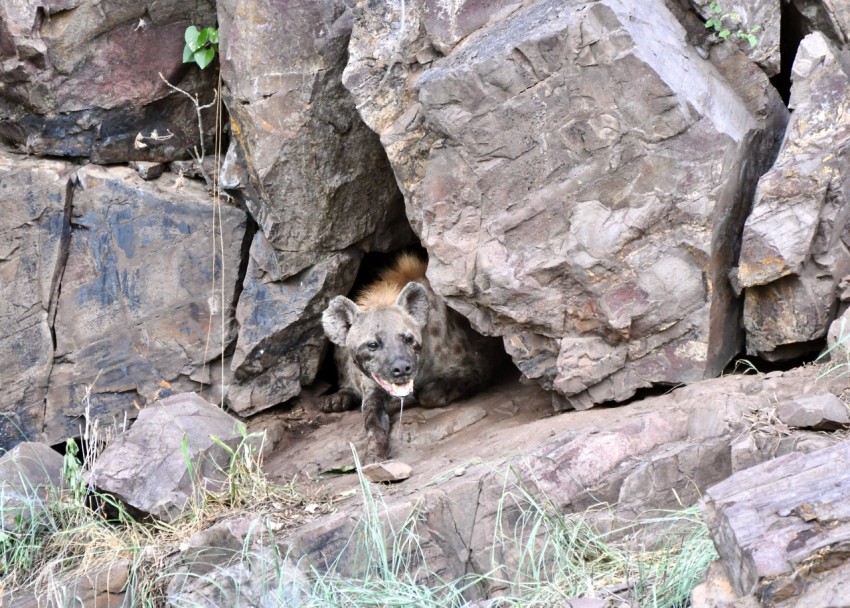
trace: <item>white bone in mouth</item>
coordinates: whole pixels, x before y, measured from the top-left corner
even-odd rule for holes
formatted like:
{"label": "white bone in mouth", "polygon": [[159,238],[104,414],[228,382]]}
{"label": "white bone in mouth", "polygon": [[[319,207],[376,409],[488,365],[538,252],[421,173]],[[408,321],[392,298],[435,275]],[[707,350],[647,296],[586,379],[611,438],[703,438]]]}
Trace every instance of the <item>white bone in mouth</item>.
{"label": "white bone in mouth", "polygon": [[413,393],[414,383],[413,379],[403,383],[398,384],[387,381],[374,374],[372,374],[373,379],[377,382],[379,386],[393,397],[403,398]]}

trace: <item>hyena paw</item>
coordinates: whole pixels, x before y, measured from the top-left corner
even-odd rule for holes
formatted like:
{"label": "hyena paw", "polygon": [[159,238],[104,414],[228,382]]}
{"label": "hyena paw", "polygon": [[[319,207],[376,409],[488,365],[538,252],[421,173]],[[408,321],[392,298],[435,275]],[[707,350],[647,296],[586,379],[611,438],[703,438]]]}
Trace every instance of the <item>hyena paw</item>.
{"label": "hyena paw", "polygon": [[340,412],[354,409],[357,405],[359,400],[355,394],[346,390],[342,390],[334,394],[325,397],[320,405],[323,412]]}
{"label": "hyena paw", "polygon": [[434,382],[423,385],[420,389],[416,391],[416,400],[421,407],[429,408],[442,407],[447,405],[456,398],[452,391],[447,391],[443,383],[438,382]]}

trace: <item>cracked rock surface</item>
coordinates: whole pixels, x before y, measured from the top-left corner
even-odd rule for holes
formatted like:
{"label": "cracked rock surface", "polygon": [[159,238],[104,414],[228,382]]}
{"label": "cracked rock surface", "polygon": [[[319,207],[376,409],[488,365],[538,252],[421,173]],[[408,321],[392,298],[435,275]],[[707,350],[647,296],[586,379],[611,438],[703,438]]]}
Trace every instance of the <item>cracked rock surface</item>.
{"label": "cracked rock surface", "polygon": [[463,5],[447,9],[435,0],[358,4],[345,81],[365,121],[379,133],[406,198],[408,217],[430,255],[428,276],[436,291],[484,333],[500,335],[521,372],[563,395],[571,406],[581,410],[601,401],[624,400],[649,384],[690,382],[718,373],[739,348],[738,309],[726,278],[735,258],[737,238],[756,177],[770,164],[788,113],[763,73],[753,70],[747,79],[739,78],[748,60],[741,52],[719,53],[715,61],[705,61],[685,41],[685,31],[661,1],[643,3],[639,12],[616,0],[593,3],[549,1]]}
{"label": "cracked rock surface", "polygon": [[[80,169],[65,163],[43,160],[20,161],[0,155],[0,199],[6,212],[0,230],[0,271],[6,275],[0,287],[5,292],[0,305],[0,344],[4,352],[3,390],[0,396],[0,444],[7,447],[27,438],[53,443],[80,435],[86,390],[90,389],[87,414],[109,426],[137,413],[135,404],[145,403],[164,381],[196,387],[201,380],[209,382],[208,367],[232,339],[233,301],[247,219],[243,211],[226,205],[221,207],[221,229],[213,225],[213,205],[202,185],[191,181],[176,189],[173,176],[146,182],[129,168],[88,165]],[[210,290],[214,273],[227,294],[224,301]],[[208,332],[223,325],[229,330]]]}
{"label": "cracked rock surface", "polygon": [[[205,103],[214,85],[213,71],[187,70],[181,63],[184,30],[190,25],[215,22],[215,3],[210,0],[164,2],[157,0],[113,0],[106,5],[82,0],[62,0],[45,4],[37,0],[24,0],[0,4],[0,140],[27,154],[88,158],[97,163],[116,163],[131,160],[171,160],[188,156],[186,148],[198,142],[198,128],[194,105],[188,98],[169,89],[158,74],[191,94],[201,94]],[[161,145],[142,148],[133,146],[138,132],[148,136],[155,130],[161,135],[174,134]],[[208,112],[206,124],[211,127],[213,112]]]}
{"label": "cracked rock surface", "polygon": [[[471,572],[486,572],[513,559],[493,543],[500,501],[506,491],[542,492],[561,512],[580,513],[603,502],[613,506],[614,517],[632,520],[650,509],[674,509],[695,503],[706,488],[729,476],[733,472],[791,451],[811,451],[841,441],[839,436],[766,424],[764,414],[778,401],[790,401],[812,393],[833,396],[845,390],[842,381],[819,377],[819,370],[811,368],[763,375],[731,376],[705,381],[622,407],[552,414],[547,394],[538,387],[510,381],[451,408],[428,410],[414,408],[404,409],[400,431],[398,412],[392,417],[391,456],[413,467],[408,480],[380,490],[387,505],[386,518],[398,524],[417,512],[421,546],[432,570],[448,581]],[[352,462],[350,443],[361,453],[366,441],[359,412],[321,414],[307,394],[302,394],[297,408],[286,415],[256,420],[257,428],[270,428],[279,440],[264,469],[271,477],[319,480],[329,491],[342,493],[358,484],[356,476],[325,475]],[[353,552],[343,551],[363,510],[358,498],[340,505],[338,512],[310,523],[281,539],[297,558],[303,556],[319,569],[341,555],[337,570],[343,574],[357,570]],[[741,442],[752,438],[744,460]]]}
{"label": "cracked rock surface", "polygon": [[738,282],[745,290],[744,323],[747,334],[747,351],[771,360],[789,359],[814,349],[810,342],[826,335],[842,295],[838,284],[850,271],[850,219],[848,158],[850,147],[850,100],[847,95],[850,82],[845,55],[837,51],[821,33],[814,33],[803,39],[794,64],[791,104],[794,110],[778,158],[771,168],[759,181],[752,212],[745,225],[738,271]]}

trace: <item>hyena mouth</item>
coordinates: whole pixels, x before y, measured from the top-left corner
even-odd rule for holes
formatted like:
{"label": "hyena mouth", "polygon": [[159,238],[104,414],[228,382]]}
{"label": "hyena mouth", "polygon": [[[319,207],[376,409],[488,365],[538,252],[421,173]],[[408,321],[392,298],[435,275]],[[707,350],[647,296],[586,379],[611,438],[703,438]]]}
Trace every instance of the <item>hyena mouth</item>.
{"label": "hyena mouth", "polygon": [[413,392],[414,384],[414,380],[411,379],[403,383],[393,383],[385,380],[374,374],[372,374],[373,379],[375,380],[380,387],[392,396],[400,398],[408,396]]}

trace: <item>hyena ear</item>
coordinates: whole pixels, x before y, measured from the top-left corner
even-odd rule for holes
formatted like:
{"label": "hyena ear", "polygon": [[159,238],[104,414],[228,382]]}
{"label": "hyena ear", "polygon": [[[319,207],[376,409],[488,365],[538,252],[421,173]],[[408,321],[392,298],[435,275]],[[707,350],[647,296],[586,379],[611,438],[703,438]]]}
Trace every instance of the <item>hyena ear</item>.
{"label": "hyena ear", "polygon": [[427,324],[429,315],[430,305],[427,292],[421,284],[414,282],[409,282],[396,298],[396,305],[409,314],[414,320],[421,329]]}
{"label": "hyena ear", "polygon": [[323,312],[322,319],[322,324],[325,332],[329,339],[335,344],[339,346],[345,346],[346,338],[351,327],[356,318],[360,314],[360,310],[354,302],[343,296],[337,296],[331,300],[327,309]]}

